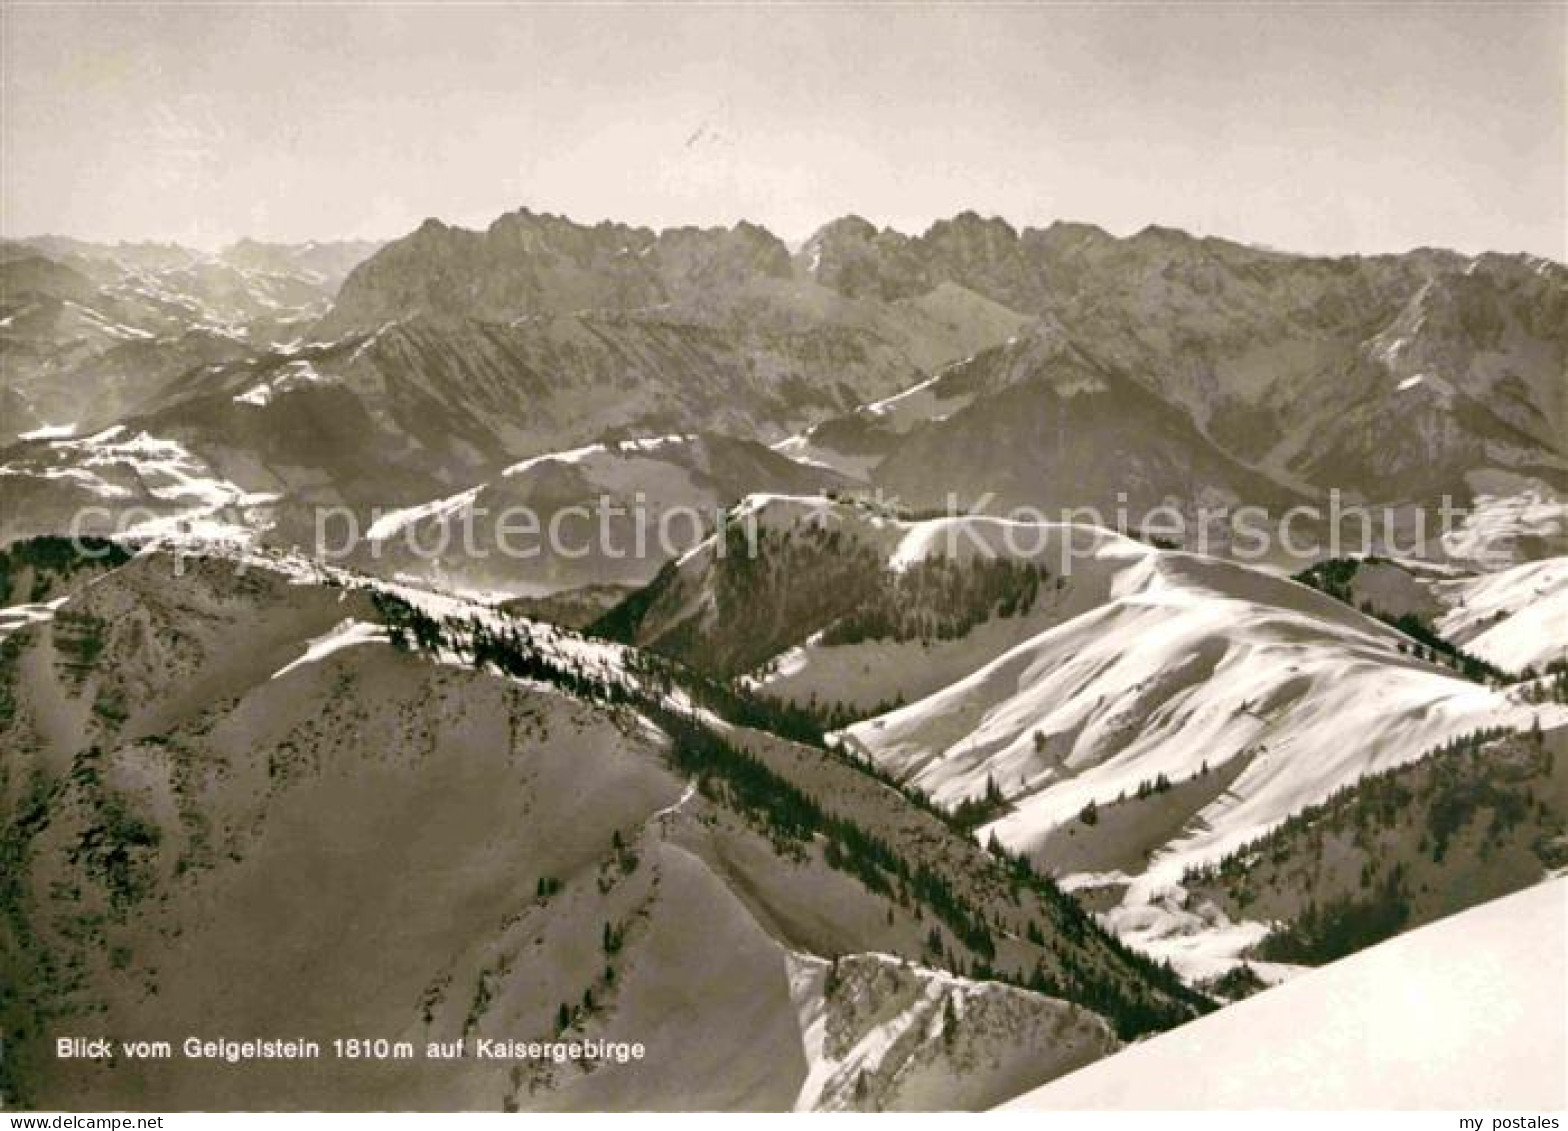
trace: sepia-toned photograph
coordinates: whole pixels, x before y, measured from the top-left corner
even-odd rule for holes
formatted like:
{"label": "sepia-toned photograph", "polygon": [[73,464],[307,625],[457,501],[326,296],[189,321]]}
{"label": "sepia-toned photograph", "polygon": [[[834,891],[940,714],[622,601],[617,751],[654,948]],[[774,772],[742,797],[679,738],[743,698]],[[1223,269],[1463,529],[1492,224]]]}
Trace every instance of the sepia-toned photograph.
{"label": "sepia-toned photograph", "polygon": [[0,1114],[9,1129],[238,1127],[241,1113],[426,1128],[454,1113],[981,1113],[1038,1127],[1255,1128],[1283,1113],[1358,1113],[1394,1131],[1561,1131],[1568,1096],[1568,6],[1562,3],[358,2],[0,0]]}

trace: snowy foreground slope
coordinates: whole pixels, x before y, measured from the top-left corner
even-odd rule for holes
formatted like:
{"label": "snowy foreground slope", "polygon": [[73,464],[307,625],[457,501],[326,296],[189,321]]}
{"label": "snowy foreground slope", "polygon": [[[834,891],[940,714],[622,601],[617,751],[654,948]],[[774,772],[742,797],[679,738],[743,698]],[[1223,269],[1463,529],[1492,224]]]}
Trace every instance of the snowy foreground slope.
{"label": "snowy foreground slope", "polygon": [[1559,879],[1412,932],[1132,1048],[1019,1098],[1006,1106],[1024,1109],[1471,1109],[1517,1112],[1563,1109],[1568,1100],[1568,879]]}

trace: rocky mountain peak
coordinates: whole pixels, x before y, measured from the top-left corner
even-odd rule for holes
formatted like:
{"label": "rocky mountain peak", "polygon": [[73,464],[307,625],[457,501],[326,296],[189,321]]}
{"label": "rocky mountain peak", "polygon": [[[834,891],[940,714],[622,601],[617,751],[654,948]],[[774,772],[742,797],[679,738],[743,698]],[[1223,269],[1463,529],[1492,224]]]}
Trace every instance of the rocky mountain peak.
{"label": "rocky mountain peak", "polygon": [[850,297],[868,297],[889,300],[915,295],[928,288],[930,282],[925,268],[908,237],[891,229],[880,230],[862,217],[852,214],[832,221],[818,230],[803,246],[800,259],[806,270],[817,282]]}
{"label": "rocky mountain peak", "polygon": [[502,216],[480,233],[429,220],[367,261],[347,279],[324,329],[333,332],[371,328],[393,319],[417,316],[507,323],[523,317],[594,310],[632,311],[679,301],[698,309],[714,303],[756,278],[788,278],[792,268],[784,242],[762,227],[744,221],[730,228],[673,228],[662,232],[606,221],[587,226],[564,216],[521,209]]}
{"label": "rocky mountain peak", "polygon": [[765,228],[743,221],[731,228],[706,228],[686,227],[667,229],[659,234],[651,247],[653,266],[674,296],[701,300],[715,293],[717,289],[734,289],[757,277],[788,278],[791,273],[791,259],[786,245]]}
{"label": "rocky mountain peak", "polygon": [[1018,232],[1002,217],[983,217],[973,210],[965,210],[948,219],[936,220],[922,238],[928,243],[933,244],[945,241],[987,241],[997,245],[1004,243],[1015,243],[1018,239]]}

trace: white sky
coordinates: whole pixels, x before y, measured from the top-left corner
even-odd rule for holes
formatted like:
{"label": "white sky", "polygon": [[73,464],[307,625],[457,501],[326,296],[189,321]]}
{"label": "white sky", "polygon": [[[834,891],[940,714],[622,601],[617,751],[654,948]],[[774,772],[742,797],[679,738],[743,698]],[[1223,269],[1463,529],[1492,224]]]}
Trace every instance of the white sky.
{"label": "white sky", "polygon": [[429,215],[476,227],[517,206],[659,226],[751,219],[794,241],[847,211],[912,232],[968,207],[1022,226],[1075,218],[1124,234],[1154,222],[1301,251],[1397,250],[1425,244],[1565,256],[1565,65],[1568,11],[1564,6],[1162,5],[1011,7],[466,6],[7,6],[0,15],[0,232],[217,244],[242,235],[286,239],[398,236]]}

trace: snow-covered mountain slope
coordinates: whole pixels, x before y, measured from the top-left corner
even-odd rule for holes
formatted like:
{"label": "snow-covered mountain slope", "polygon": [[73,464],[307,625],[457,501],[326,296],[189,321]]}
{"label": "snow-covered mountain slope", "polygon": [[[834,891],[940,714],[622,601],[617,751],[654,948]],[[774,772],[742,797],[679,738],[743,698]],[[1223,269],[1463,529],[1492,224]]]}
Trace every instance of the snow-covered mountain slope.
{"label": "snow-covered mountain slope", "polygon": [[[1181,880],[1188,908],[1216,907],[1231,919],[1267,922],[1271,929],[1255,953],[1265,960],[1315,966],[1331,962],[1400,933],[1544,881],[1568,866],[1568,728],[1521,733],[1486,733],[1450,743],[1410,764],[1364,778],[1322,803],[1294,813],[1282,826],[1212,866],[1187,872]],[[1102,809],[1101,825],[1112,815]]]}
{"label": "snow-covered mountain slope", "polygon": [[1559,879],[1416,930],[1106,1059],[1011,1102],[1010,1108],[1071,1110],[1204,1109],[1557,1111],[1568,1104],[1568,880]]}
{"label": "snow-covered mountain slope", "polygon": [[1482,470],[1466,476],[1472,495],[1471,504],[1456,527],[1436,539],[1430,551],[1483,570],[1494,570],[1510,563],[1568,554],[1568,492],[1534,477]]}
{"label": "snow-covered mountain slope", "polygon": [[1323,560],[1297,577],[1355,607],[1403,624],[1413,618],[1431,643],[1457,648],[1507,673],[1539,671],[1568,657],[1568,557],[1555,557],[1479,573],[1455,564],[1440,565],[1410,558],[1355,557]]}
{"label": "snow-covered mountain slope", "polygon": [[[850,744],[947,806],[980,797],[992,781],[1015,807],[993,827],[1010,847],[1029,850],[1091,803],[1108,804],[1163,776],[1174,784],[1213,768],[1212,790],[1188,790],[1189,810],[1166,832],[1174,837],[1190,817],[1202,831],[1183,841],[1185,853],[1220,853],[1365,773],[1406,761],[1463,732],[1495,726],[1529,727],[1535,710],[1516,693],[1470,682],[1410,654],[1410,638],[1319,592],[1239,565],[1166,551],[1095,528],[1020,524],[987,518],[911,521],[859,504],[816,498],[758,498],[739,508],[733,548],[713,537],[604,620],[599,628],[721,674],[748,672],[747,682],[772,698],[847,720],[899,701],[908,704],[848,727]],[[995,566],[1010,559],[1043,567],[1043,574],[1012,574]],[[757,555],[744,552],[742,530],[760,538]]]}
{"label": "snow-covered mountain slope", "polygon": [[246,490],[230,480],[179,441],[168,436],[116,425],[81,438],[43,438],[5,448],[0,465],[0,540],[77,533],[138,536],[181,530],[202,530],[209,534],[226,533],[237,539],[249,539],[271,527],[276,493]]}
{"label": "snow-covered mountain slope", "polygon": [[[1330,486],[1428,504],[1440,488],[1487,505],[1450,543],[1456,555],[1503,537],[1515,558],[1538,556],[1551,537],[1535,528],[1568,482],[1568,464],[1555,444],[1561,344],[1551,316],[1563,287],[1556,265],[1429,252],[1363,262],[1302,259],[1154,229],[1124,241],[1073,225],[1025,233],[968,214],[936,225],[918,241],[842,223],[793,264],[779,242],[756,226],[656,233],[613,223],[590,227],[522,210],[474,233],[431,222],[348,271],[353,248],[238,246],[208,260],[171,247],[8,246],[1,267],[20,280],[0,325],[8,378],[0,402],[19,434],[71,427],[84,436],[113,423],[175,441],[245,493],[280,494],[279,531],[297,539],[313,504],[410,509],[466,491],[520,460],[616,439],[701,431],[778,444],[781,454],[872,480],[911,506],[942,505],[950,493],[991,506],[1102,507],[1285,505]],[[348,272],[329,316],[306,327],[299,312],[318,308]],[[1332,381],[1344,404],[1309,398]]]}
{"label": "snow-covered mountain slope", "polygon": [[[1368,774],[1414,761],[1444,743],[1483,730],[1561,725],[1568,711],[1526,686],[1491,686],[1426,659],[1410,636],[1326,593],[1239,564],[1157,548],[1098,529],[985,518],[908,520],[864,502],[812,498],[756,498],[737,509],[737,525],[690,553],[597,623],[596,630],[661,651],[721,676],[745,673],[744,683],[779,703],[841,726],[846,746],[980,827],[1093,896],[1122,936],[1199,978],[1220,975],[1268,930],[1263,922],[1232,922],[1188,901],[1178,881],[1188,867],[1212,862]],[[1459,583],[1456,572],[1383,563],[1360,569],[1379,597],[1435,601],[1434,587]],[[748,528],[758,552],[745,552]]]}
{"label": "snow-covered mountain slope", "polygon": [[[368,526],[372,509],[412,508],[467,490],[525,459],[602,443],[701,431],[766,441],[922,379],[926,368],[990,343],[1005,328],[991,312],[977,312],[951,297],[866,311],[833,296],[828,310],[770,294],[782,311],[774,318],[738,313],[728,320],[666,311],[588,311],[491,323],[410,316],[330,335],[323,329],[265,349],[240,348],[228,355],[196,356],[118,420],[126,429],[174,440],[247,492],[283,495],[279,524],[288,537],[310,534],[308,508],[317,504],[353,506]],[[792,473],[793,489],[824,483],[822,469]],[[45,424],[81,424],[81,416],[42,420]],[[63,526],[70,510],[44,515]],[[747,485],[749,490],[769,488],[776,478]]]}
{"label": "snow-covered mountain slope", "polygon": [[795,269],[782,242],[764,229],[744,221],[730,228],[652,230],[608,223],[591,227],[524,208],[501,216],[482,232],[429,221],[364,263],[350,275],[322,329],[335,335],[346,329],[371,329],[392,320],[431,318],[456,326],[470,321],[503,324],[590,312],[690,324],[752,326],[779,333],[834,328],[839,334],[818,339],[840,349],[840,362],[851,360],[843,345],[879,341],[896,346],[918,369],[930,369],[1001,340],[1028,321],[1028,315],[972,289],[951,282],[887,298],[846,295]]}
{"label": "snow-covered mountain slope", "polygon": [[121,545],[85,536],[74,541],[66,538],[42,538],[16,541],[0,548],[0,642],[22,628],[51,620],[73,591],[105,572],[123,565],[130,555]]}
{"label": "snow-covered mountain slope", "polygon": [[[1538,711],[1516,691],[1476,684],[1404,653],[1402,635],[1308,588],[1212,559],[1164,552],[1148,555],[1125,571],[1110,601],[1026,641],[932,696],[848,729],[854,744],[890,771],[928,790],[942,804],[980,795],[990,777],[1013,802],[1014,810],[990,826],[1005,843],[1024,852],[1036,849],[1050,830],[1076,820],[1089,803],[1107,804],[1163,777],[1172,784],[1229,766],[1240,773],[1193,799],[1190,823],[1152,863],[1156,874],[1171,878],[1186,866],[1222,855],[1313,801],[1369,772],[1404,762],[1461,733],[1497,726],[1529,727]],[[1554,719],[1560,707],[1538,708]]]}
{"label": "snow-covered mountain slope", "polygon": [[[364,579],[259,551],[216,557],[187,542],[183,558],[152,550],[70,592],[51,620],[23,628],[0,644],[0,899],[6,918],[7,1046],[2,1083],[9,1103],[175,1106],[350,1108],[791,1109],[850,1033],[875,1088],[859,1098],[822,1078],[811,1093],[834,1106],[923,1106],[958,1073],[966,1103],[988,1103],[1111,1048],[1105,1021],[1058,998],[1093,1004],[1131,1035],[1187,1016],[1200,1002],[1162,972],[1123,950],[1048,884],[1025,876],[841,757],[691,711],[690,691],[631,650],[507,617],[468,600]],[[349,1016],[366,1033],[412,1042],[419,1053],[395,1063],[329,1061],[303,1078],[294,1064],[256,1061],[224,1069],[186,1060],[102,1063],[53,1057],[52,1036],[86,1009],[106,1035],[181,1040],[190,1033],[287,1035],[329,1041]],[[919,965],[885,972],[894,984],[932,986],[959,1011],[958,1037],[932,1044],[926,993],[888,999],[873,1017],[858,994],[825,991],[825,1011],[797,975],[814,954],[877,967],[894,954]],[[645,1063],[520,1063],[477,1056],[475,1040],[639,1040],[649,1052]],[[427,1041],[464,1039],[471,1053],[456,1065],[422,1056]],[[987,980],[1038,981],[1042,994]],[[921,967],[960,966],[973,981]],[[476,621],[492,634],[481,662]],[[809,1019],[826,1016],[828,1041]]]}
{"label": "snow-covered mountain slope", "polygon": [[1558,557],[1467,578],[1437,581],[1432,587],[1437,600],[1447,608],[1436,620],[1436,627],[1447,638],[1491,662],[1514,672],[1530,667],[1541,669],[1551,662],[1568,660],[1568,557]]}

